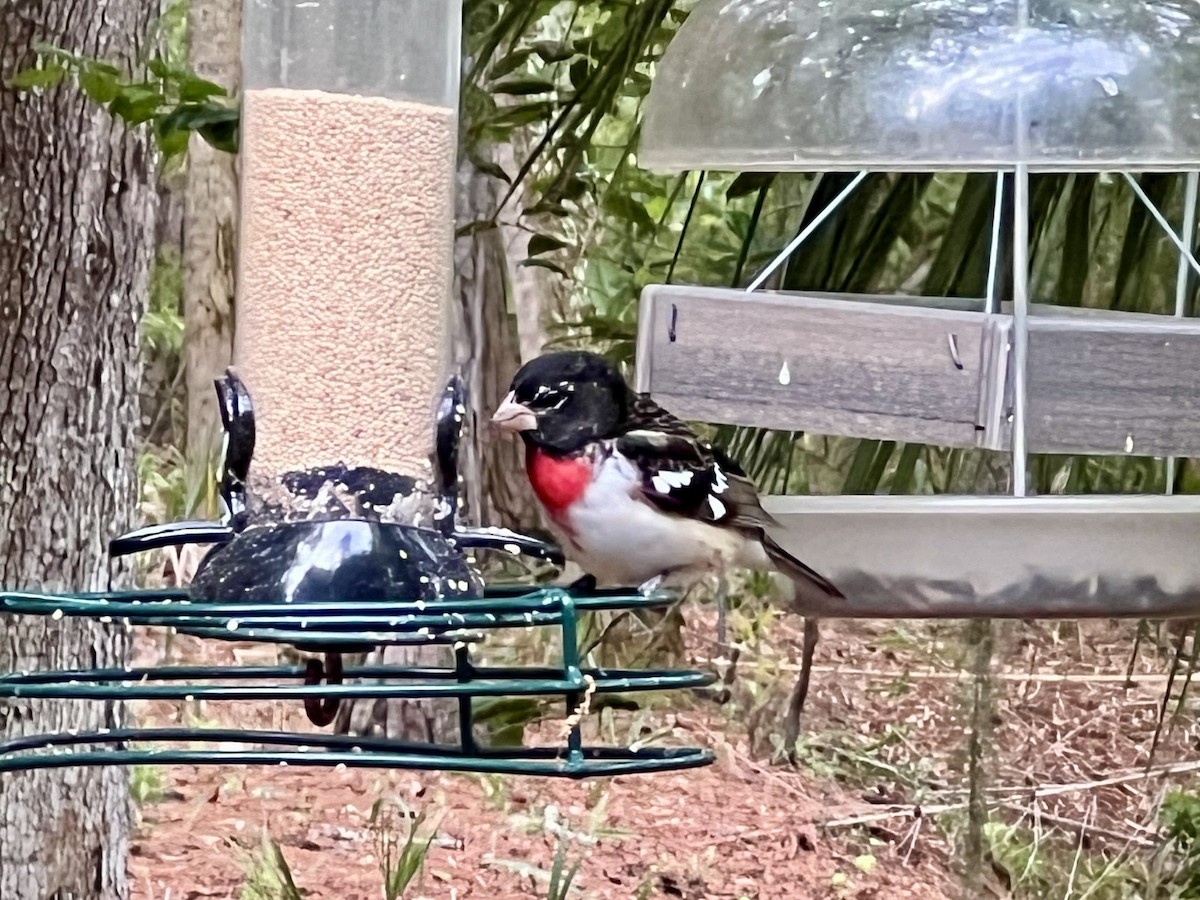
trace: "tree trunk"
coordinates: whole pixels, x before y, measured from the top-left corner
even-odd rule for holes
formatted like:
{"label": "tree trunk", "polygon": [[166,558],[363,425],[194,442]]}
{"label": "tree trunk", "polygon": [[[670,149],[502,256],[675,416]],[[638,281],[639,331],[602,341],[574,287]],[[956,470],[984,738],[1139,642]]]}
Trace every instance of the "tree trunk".
{"label": "tree trunk", "polygon": [[[135,500],[138,376],[138,331],[153,248],[155,199],[147,144],[141,135],[131,135],[68,84],[40,96],[0,90],[0,482],[0,587],[58,590],[107,588],[106,540],[132,522]],[[127,776],[123,769],[63,769],[0,776],[0,896],[6,900],[106,900],[128,896],[125,869],[129,819]],[[100,57],[131,58],[146,31],[153,5],[135,0],[16,0],[0,9],[0,71],[7,75],[33,64],[32,44],[41,40]],[[122,629],[82,621],[25,618],[0,620],[0,671],[123,664],[127,644]],[[18,701],[0,704],[0,740],[37,732],[112,727],[121,713],[92,703]]]}
{"label": "tree trunk", "polygon": [[[501,228],[478,230],[457,240],[455,266],[457,295],[461,304],[460,354],[470,399],[467,434],[464,441],[464,481],[468,492],[467,505],[473,520],[485,525],[507,527],[523,531],[544,529],[541,512],[525,475],[521,442],[497,433],[489,427],[490,416],[501,401],[522,361],[515,320],[508,310],[508,262]],[[458,226],[491,217],[499,198],[496,179],[478,170],[469,160],[462,159],[459,170],[457,209]]]}
{"label": "tree trunk", "polygon": [[[184,235],[184,299],[187,418],[186,458],[189,484],[201,483],[219,448],[221,432],[212,380],[221,376],[232,359],[238,201],[237,156],[215,150],[198,137],[193,137],[189,148]],[[235,91],[240,81],[241,0],[190,0],[188,25],[190,62],[198,75]]]}

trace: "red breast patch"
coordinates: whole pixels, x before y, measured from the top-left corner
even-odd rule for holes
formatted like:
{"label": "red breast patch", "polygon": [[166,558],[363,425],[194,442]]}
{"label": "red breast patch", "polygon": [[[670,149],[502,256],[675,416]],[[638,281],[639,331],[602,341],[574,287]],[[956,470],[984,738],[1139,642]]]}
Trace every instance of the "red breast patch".
{"label": "red breast patch", "polygon": [[592,465],[586,458],[576,456],[556,457],[537,449],[531,448],[526,457],[527,473],[535,493],[540,501],[554,517],[582,497],[592,478]]}

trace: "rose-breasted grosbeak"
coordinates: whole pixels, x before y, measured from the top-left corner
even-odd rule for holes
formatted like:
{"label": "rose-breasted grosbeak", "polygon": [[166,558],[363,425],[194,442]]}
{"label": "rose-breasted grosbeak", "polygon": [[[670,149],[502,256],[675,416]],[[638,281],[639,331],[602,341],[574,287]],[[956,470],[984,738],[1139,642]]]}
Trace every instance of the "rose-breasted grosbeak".
{"label": "rose-breasted grosbeak", "polygon": [[527,471],[533,488],[566,552],[601,584],[631,586],[662,579],[659,583],[688,583],[729,568],[776,569],[792,579],[798,600],[807,595],[824,601],[844,596],[832,583],[782,549],[765,530],[776,523],[760,504],[756,488],[739,465],[718,448],[703,441],[683,423],[643,394],[635,394],[608,360],[593,353],[571,351],[546,354],[522,366],[492,420],[500,429],[519,433],[525,442]]}

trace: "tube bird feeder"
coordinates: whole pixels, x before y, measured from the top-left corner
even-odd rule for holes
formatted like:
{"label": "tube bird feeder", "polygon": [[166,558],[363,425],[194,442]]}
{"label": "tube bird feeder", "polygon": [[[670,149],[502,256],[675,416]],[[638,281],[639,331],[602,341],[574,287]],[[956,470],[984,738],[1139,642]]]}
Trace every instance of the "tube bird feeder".
{"label": "tube bird feeder", "polygon": [[[745,289],[652,285],[641,296],[637,382],[677,414],[694,420],[1009,453],[1011,495],[770,497],[765,505],[782,523],[781,542],[839,585],[849,598],[812,615],[879,617],[1174,617],[1200,614],[1200,568],[1192,562],[1200,535],[1200,497],[1030,495],[1030,453],[1165,457],[1169,494],[1175,458],[1200,455],[1200,323],[1185,317],[1188,277],[1200,269],[1194,255],[1200,140],[1200,9],[1180,3],[933,0],[707,0],[693,11],[664,55],[648,98],[638,161],[650,169],[844,173],[845,187]],[[793,292],[765,289],[781,266],[873,172],[982,172],[996,175],[986,294],[967,298]],[[1123,180],[1180,254],[1174,316],[1056,307],[1039,301],[1029,284],[1030,173],[1106,173]],[[1149,172],[1187,172],[1181,235],[1147,196],[1136,176]],[[1011,185],[1012,293],[997,291],[1006,185]]]}
{"label": "tube bird feeder", "polygon": [[382,4],[345,0],[246,0],[244,20],[244,95],[241,156],[242,226],[234,362],[255,399],[259,428],[254,482],[277,483],[284,474],[339,464],[421,477],[432,449],[428,423],[448,370],[461,15],[461,0],[391,0]]}

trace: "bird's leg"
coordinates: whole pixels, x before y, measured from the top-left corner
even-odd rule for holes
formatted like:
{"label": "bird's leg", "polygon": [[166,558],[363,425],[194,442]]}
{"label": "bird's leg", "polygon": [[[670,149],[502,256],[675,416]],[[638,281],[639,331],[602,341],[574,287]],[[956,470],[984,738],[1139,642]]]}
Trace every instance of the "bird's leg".
{"label": "bird's leg", "polygon": [[638,588],[638,592],[644,595],[649,595],[657,592],[664,583],[668,575],[668,572],[663,572],[642,583]]}
{"label": "bird's leg", "polygon": [[717,619],[716,629],[717,655],[722,654],[727,646],[728,581],[723,571],[717,574],[716,591]]}
{"label": "bird's leg", "polygon": [[797,681],[792,692],[786,716],[784,740],[787,757],[791,763],[795,763],[796,745],[799,734],[801,717],[808,692],[814,655],[819,635],[819,623],[817,619],[805,617],[801,668]]}
{"label": "bird's leg", "polygon": [[[729,646],[727,621],[728,601],[728,581],[723,569],[716,574],[716,598],[717,607],[716,644],[712,656],[721,677],[719,689],[713,692],[712,697],[717,704],[727,703],[732,697],[731,686],[736,676],[736,668],[741,649]],[[719,670],[722,662],[726,665],[724,671]]]}

